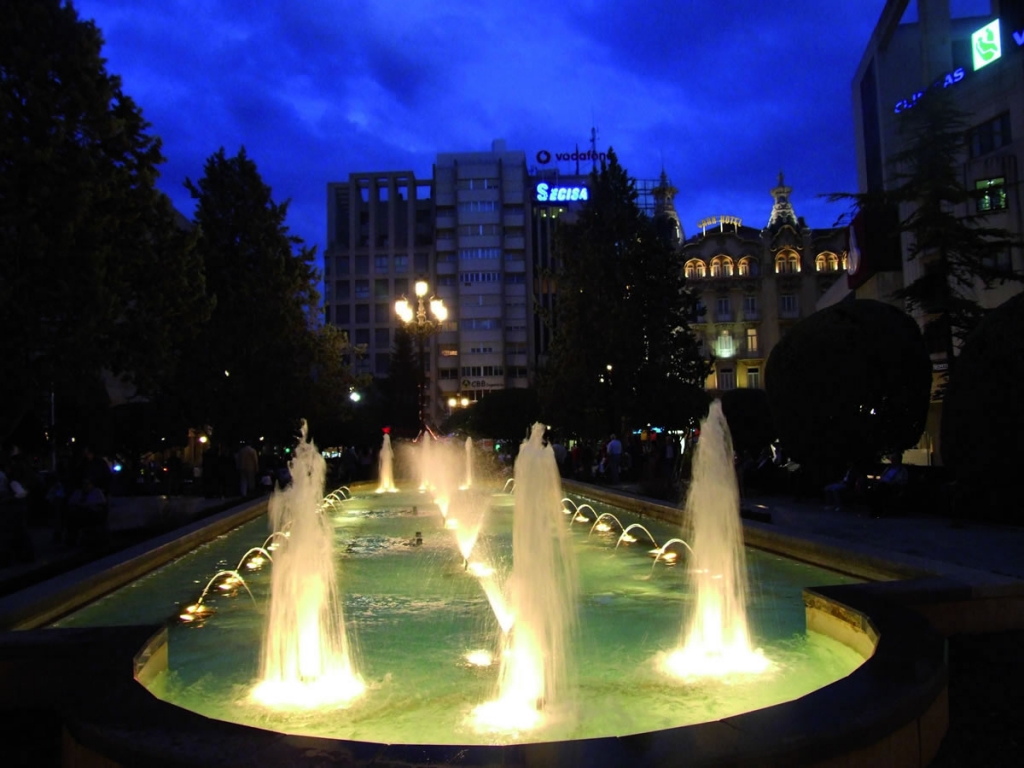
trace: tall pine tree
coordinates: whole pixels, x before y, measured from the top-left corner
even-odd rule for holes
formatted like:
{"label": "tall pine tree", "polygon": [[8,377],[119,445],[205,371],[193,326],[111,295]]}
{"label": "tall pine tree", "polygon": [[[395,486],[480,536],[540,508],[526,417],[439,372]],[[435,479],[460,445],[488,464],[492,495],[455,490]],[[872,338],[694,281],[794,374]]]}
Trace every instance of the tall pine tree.
{"label": "tall pine tree", "polygon": [[609,148],[607,163],[590,176],[590,196],[573,223],[563,223],[556,235],[557,263],[557,311],[545,320],[553,327],[551,353],[539,380],[544,412],[558,415],[558,425],[592,436],[655,420],[685,420],[685,416],[674,412],[676,406],[690,401],[686,394],[692,386],[702,386],[708,370],[689,325],[698,300],[686,287],[679,255],[659,234],[655,224],[638,206],[635,184]]}
{"label": "tall pine tree", "polygon": [[318,300],[314,265],[315,248],[307,248],[285,226],[288,203],[275,203],[255,164],[243,147],[235,157],[228,157],[222,148],[206,161],[203,178],[185,183],[197,202],[195,221],[199,231],[197,249],[204,259],[208,289],[217,303],[198,343],[190,351],[190,362],[180,384],[187,396],[193,421],[211,425],[219,437],[230,442],[258,431],[283,439],[290,437],[309,402],[317,350],[309,319]]}

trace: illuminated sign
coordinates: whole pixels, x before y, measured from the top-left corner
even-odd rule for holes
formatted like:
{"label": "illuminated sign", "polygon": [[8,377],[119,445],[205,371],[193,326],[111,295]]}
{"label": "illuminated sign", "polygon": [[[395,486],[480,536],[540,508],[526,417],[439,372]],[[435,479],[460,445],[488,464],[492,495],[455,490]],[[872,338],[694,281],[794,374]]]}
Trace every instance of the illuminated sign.
{"label": "illuminated sign", "polygon": [[558,202],[585,201],[589,199],[589,194],[586,186],[552,186],[545,182],[537,183],[535,194],[535,200],[538,202]]}
{"label": "illuminated sign", "polygon": [[[1001,58],[1002,54],[1002,43],[999,18],[972,33],[971,43],[973,62],[973,67],[975,71]],[[932,84],[932,88],[941,87],[945,88],[960,82],[965,76],[965,70],[961,67],[947,73]],[[925,95],[926,91],[918,91],[909,97],[896,102],[894,111],[898,114],[914,106],[917,101]],[[1024,29],[1011,31],[1012,37],[1017,47],[1024,47]]]}
{"label": "illuminated sign", "polygon": [[738,230],[742,223],[741,218],[733,216],[721,215],[723,216],[713,216],[707,217],[697,222],[698,228],[705,234],[708,227],[718,223],[720,230],[724,232],[725,225],[732,225]]}
{"label": "illuminated sign", "polygon": [[999,18],[972,33],[971,44],[973,60],[973,67],[975,71],[995,61],[1002,56]]}
{"label": "illuminated sign", "polygon": [[501,380],[496,380],[476,379],[478,380],[463,379],[460,386],[464,389],[500,389],[504,388],[504,382]]}
{"label": "illuminated sign", "polygon": [[[938,79],[932,84],[931,88],[945,88],[960,82],[965,77],[965,70],[961,67],[947,73]],[[898,114],[914,106],[917,101],[924,96],[925,91],[919,91],[907,98],[896,102],[894,111]]]}
{"label": "illuminated sign", "polygon": [[553,153],[543,149],[537,152],[536,157],[538,163],[544,165],[550,163],[553,159],[557,162],[584,161],[596,161],[603,162],[607,160],[607,154],[602,152],[600,153],[593,150],[589,150],[582,152],[577,150],[570,152],[559,152]]}

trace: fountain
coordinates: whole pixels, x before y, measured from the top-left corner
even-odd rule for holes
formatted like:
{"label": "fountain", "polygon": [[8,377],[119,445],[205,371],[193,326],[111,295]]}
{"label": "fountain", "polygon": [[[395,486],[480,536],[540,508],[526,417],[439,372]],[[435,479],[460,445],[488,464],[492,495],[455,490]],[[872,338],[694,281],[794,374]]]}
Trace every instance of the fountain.
{"label": "fountain", "polygon": [[[206,591],[199,616],[176,609],[167,636],[171,664],[145,682],[155,699],[243,727],[356,743],[438,750],[440,745],[509,745],[610,743],[630,734],[678,733],[680,727],[728,718],[804,696],[848,675],[865,660],[861,653],[826,635],[808,631],[802,587],[812,584],[849,583],[846,577],[754,551],[749,556],[765,593],[773,597],[752,609],[751,628],[697,621],[696,616],[734,617],[744,560],[734,553],[725,568],[701,559],[702,550],[721,551],[718,528],[732,528],[721,521],[709,528],[693,505],[706,502],[706,477],[735,501],[724,466],[728,436],[714,409],[704,427],[687,514],[693,519],[682,537],[676,524],[582,497],[564,500],[553,452],[537,424],[521,448],[511,482],[499,493],[502,477],[474,478],[473,491],[461,490],[463,445],[443,440],[395,445],[399,463],[410,460],[409,486],[381,496],[373,483],[351,489],[333,504],[322,504],[322,460],[304,435],[292,465],[293,485],[270,499],[274,532],[268,537],[254,522],[202,551],[197,577],[175,567],[159,597],[126,589],[131,620],[151,622],[160,617],[160,606],[195,603],[191,590],[213,572],[260,557],[264,567],[246,572],[246,590]],[[696,697],[657,661],[697,658],[696,670],[681,665],[682,676],[691,680],[739,647],[749,649],[753,636],[775,662],[768,674],[702,680]],[[344,630],[346,618],[359,632],[358,674]],[[243,651],[259,642],[262,628],[264,650],[258,666]],[[330,570],[333,546],[333,571],[346,577],[344,594],[321,569]],[[635,545],[635,534],[649,538],[656,548]],[[431,490],[430,501],[416,487],[421,482]],[[693,585],[684,585],[687,572],[697,571]],[[679,651],[651,657],[679,642]],[[110,602],[95,609],[109,617]],[[680,641],[680,612],[687,620]],[[582,513],[588,525],[572,525]]]}
{"label": "fountain", "polygon": [[269,516],[274,532],[288,531],[286,543],[274,557],[269,609],[262,655],[262,675],[251,694],[254,701],[273,707],[316,707],[347,704],[362,694],[364,686],[352,663],[336,581],[331,532],[325,515],[321,514],[320,503],[324,495],[326,463],[312,442],[307,441],[307,428],[303,421],[299,441],[289,467],[293,480],[285,489],[276,488],[269,502]]}
{"label": "fountain", "polygon": [[465,489],[471,488],[473,484],[473,443],[471,437],[467,437],[465,444],[465,479],[462,488]]}
{"label": "fountain", "polygon": [[393,493],[397,492],[397,488],[394,482],[394,458],[389,431],[385,430],[382,445],[379,456],[379,484],[377,489],[377,493]]}
{"label": "fountain", "polygon": [[514,469],[517,490],[513,518],[513,568],[509,588],[513,621],[502,658],[498,699],[478,707],[474,714],[478,726],[499,730],[520,730],[534,728],[548,715],[567,716],[569,681],[572,675],[570,650],[576,617],[577,583],[576,564],[561,513],[561,483],[552,447],[543,443],[544,425],[535,423],[529,439],[522,444]]}
{"label": "fountain", "polygon": [[694,456],[692,478],[684,509],[685,538],[690,544],[690,584],[695,598],[681,647],[668,654],[664,661],[666,670],[680,678],[763,672],[770,666],[768,660],[751,646],[746,613],[747,571],[732,442],[720,399],[711,403],[708,415],[701,425],[700,436]]}

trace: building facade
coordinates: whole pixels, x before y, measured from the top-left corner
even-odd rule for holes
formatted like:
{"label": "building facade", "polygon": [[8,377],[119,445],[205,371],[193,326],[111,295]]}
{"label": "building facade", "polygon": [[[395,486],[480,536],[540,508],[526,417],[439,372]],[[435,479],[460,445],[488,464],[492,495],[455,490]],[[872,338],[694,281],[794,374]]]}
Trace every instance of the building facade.
{"label": "building facade", "polygon": [[[969,117],[970,127],[959,171],[961,182],[977,196],[952,212],[960,217],[986,213],[985,225],[1014,233],[1019,240],[1024,232],[1024,209],[1021,202],[1020,171],[1024,153],[1024,6],[1019,0],[990,0],[987,13],[977,16],[978,4],[974,4],[971,15],[958,15],[949,0],[889,0],[861,59],[852,86],[860,192],[879,192],[895,185],[893,159],[904,147],[900,125],[916,103],[938,88],[949,94],[956,108]],[[892,292],[922,275],[922,259],[907,259],[911,243],[905,234],[894,266],[874,252],[863,253],[844,291],[834,290],[831,301],[840,300],[846,295],[892,301]],[[980,282],[957,289],[986,308],[996,307],[1021,290],[1021,283],[1008,281],[987,287]],[[933,400],[922,448],[934,459],[938,459],[941,402]],[[995,266],[1018,273],[1024,272],[1024,254],[1013,248],[1002,255]],[[931,349],[936,386],[948,367],[944,343]],[[897,213],[904,219],[914,211],[908,206]]]}
{"label": "building facade", "polygon": [[792,189],[785,185],[781,172],[778,185],[770,191],[774,201],[766,227],[759,229],[743,225],[741,220],[732,216],[713,216],[697,222],[697,232],[682,244],[684,269],[690,287],[699,291],[703,313],[693,325],[706,355],[714,361],[706,385],[707,389],[763,388],[765,364],[772,350],[787,329],[816,310],[819,297],[841,278],[847,266],[847,236],[845,228],[811,229],[796,215],[790,201]]}

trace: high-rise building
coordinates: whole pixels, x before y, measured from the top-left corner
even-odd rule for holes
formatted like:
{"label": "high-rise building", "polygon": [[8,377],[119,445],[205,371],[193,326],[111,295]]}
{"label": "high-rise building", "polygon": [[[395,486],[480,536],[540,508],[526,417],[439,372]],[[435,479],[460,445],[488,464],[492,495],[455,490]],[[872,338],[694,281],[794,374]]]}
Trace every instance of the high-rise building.
{"label": "high-rise building", "polygon": [[[900,124],[920,100],[935,90],[945,90],[958,110],[970,117],[970,129],[957,177],[977,195],[951,212],[959,218],[986,213],[985,226],[1007,230],[1020,238],[1024,230],[1024,208],[1021,201],[1020,170],[1024,152],[1024,4],[1018,0],[997,0],[970,4],[968,13],[958,12],[967,5],[946,0],[888,0],[856,71],[852,89],[860,192],[879,192],[893,187],[897,181],[893,160],[905,146]],[[893,291],[916,280],[922,273],[923,259],[908,259],[910,239],[905,235],[895,260],[876,248],[862,248],[851,268],[846,292],[861,297],[890,299]],[[996,307],[1021,289],[1020,282],[1008,281],[986,287],[979,280],[975,285],[956,288],[985,308]],[[925,437],[926,449],[937,459],[941,404],[937,399],[932,405]],[[1019,249],[1007,250],[994,265],[1020,274],[1024,269],[1024,256]],[[944,341],[936,338],[932,356],[937,384],[948,367]],[[904,220],[914,212],[909,204],[897,213]]]}

